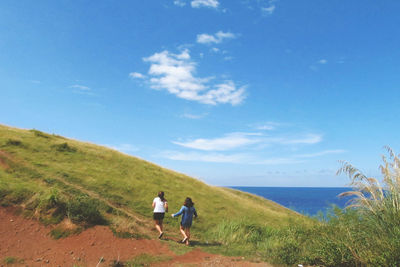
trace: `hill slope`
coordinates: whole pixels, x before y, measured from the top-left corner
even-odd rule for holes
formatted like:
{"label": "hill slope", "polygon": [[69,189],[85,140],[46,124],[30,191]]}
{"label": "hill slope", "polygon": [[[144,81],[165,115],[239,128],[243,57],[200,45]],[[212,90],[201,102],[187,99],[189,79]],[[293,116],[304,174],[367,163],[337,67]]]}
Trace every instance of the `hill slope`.
{"label": "hill slope", "polygon": [[[178,211],[186,195],[192,197],[200,217],[193,227],[193,234],[200,240],[208,240],[217,226],[224,220],[237,221],[248,221],[256,225],[278,227],[292,220],[305,220],[302,216],[273,202],[256,196],[230,189],[211,186],[192,178],[131,156],[126,155],[111,149],[33,130],[23,130],[0,125],[0,200],[3,205],[22,204],[26,212],[39,218],[45,223],[58,223],[68,216],[79,222],[97,224],[103,220],[82,218],[73,214],[73,210],[91,209],[94,205],[101,215],[114,230],[139,236],[155,236],[155,233],[150,231],[152,226],[152,215],[151,202],[159,190],[164,191],[170,207],[170,213]],[[175,233],[179,220],[167,217],[164,221],[167,231],[172,228]],[[78,203],[88,203],[83,207]]]}

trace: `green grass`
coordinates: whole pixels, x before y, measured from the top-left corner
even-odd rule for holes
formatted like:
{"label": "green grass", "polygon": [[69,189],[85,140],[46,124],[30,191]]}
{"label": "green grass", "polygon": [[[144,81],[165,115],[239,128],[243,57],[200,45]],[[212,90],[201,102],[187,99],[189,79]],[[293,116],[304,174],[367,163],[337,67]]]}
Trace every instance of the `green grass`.
{"label": "green grass", "polygon": [[[192,228],[192,235],[198,246],[210,251],[235,251],[241,256],[240,244],[225,242],[226,236],[218,236],[215,231],[226,225],[225,220],[251,222],[251,230],[267,227],[275,229],[287,225],[292,221],[307,225],[309,219],[268,200],[232,189],[210,186],[198,180],[151,163],[101,146],[69,139],[35,130],[23,130],[0,125],[0,204],[4,206],[11,205],[21,205],[33,215],[38,216],[41,221],[47,224],[57,224],[67,217],[84,228],[96,224],[108,224],[115,233],[119,233],[123,236],[150,237],[157,234],[150,231],[153,224],[151,203],[158,191],[163,190],[169,203],[169,213],[178,211],[187,195],[192,198],[199,215]],[[176,238],[180,238],[179,230],[179,220],[171,218],[168,213],[164,222],[166,231]],[[252,240],[245,231],[250,229],[246,228],[239,233],[235,233],[237,241],[250,238],[249,245]],[[63,236],[63,233],[56,232],[54,236]],[[206,244],[223,244],[210,246]],[[238,248],[229,250],[234,246]]]}
{"label": "green grass", "polygon": [[171,258],[170,256],[162,255],[152,255],[144,253],[137,256],[136,257],[120,266],[135,267],[149,266],[158,262],[164,262],[172,259]]}
{"label": "green grass", "polygon": [[6,265],[23,264],[24,262],[24,260],[16,257],[12,257],[8,256],[3,259],[3,263]]}

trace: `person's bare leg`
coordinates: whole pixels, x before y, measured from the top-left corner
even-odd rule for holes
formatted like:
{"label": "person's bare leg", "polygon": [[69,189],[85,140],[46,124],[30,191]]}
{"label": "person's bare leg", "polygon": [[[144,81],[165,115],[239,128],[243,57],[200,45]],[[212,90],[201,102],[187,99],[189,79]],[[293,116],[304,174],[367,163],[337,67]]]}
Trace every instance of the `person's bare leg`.
{"label": "person's bare leg", "polygon": [[184,230],[183,226],[180,226],[180,231],[184,238],[185,239],[182,239],[186,241],[188,238],[185,232],[185,228]]}
{"label": "person's bare leg", "polygon": [[185,231],[186,237],[187,235],[186,245],[189,245],[190,233],[190,229],[188,226],[186,229],[185,227]]}
{"label": "person's bare leg", "polygon": [[160,235],[162,232],[162,223],[160,226],[160,221],[159,220],[155,220],[155,227],[159,232]]}

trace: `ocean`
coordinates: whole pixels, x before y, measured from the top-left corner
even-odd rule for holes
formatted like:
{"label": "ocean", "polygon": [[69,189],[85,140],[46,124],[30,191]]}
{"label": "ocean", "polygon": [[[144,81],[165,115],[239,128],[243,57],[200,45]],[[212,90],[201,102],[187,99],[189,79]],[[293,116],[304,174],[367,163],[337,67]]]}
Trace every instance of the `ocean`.
{"label": "ocean", "polygon": [[350,191],[352,188],[344,187],[337,187],[333,188],[323,187],[238,187],[236,186],[231,188],[250,193],[266,198],[286,207],[308,216],[314,216],[321,212],[326,215],[327,209],[331,207],[333,204],[341,208],[344,208],[350,197],[343,198],[339,198],[338,195],[343,192]]}

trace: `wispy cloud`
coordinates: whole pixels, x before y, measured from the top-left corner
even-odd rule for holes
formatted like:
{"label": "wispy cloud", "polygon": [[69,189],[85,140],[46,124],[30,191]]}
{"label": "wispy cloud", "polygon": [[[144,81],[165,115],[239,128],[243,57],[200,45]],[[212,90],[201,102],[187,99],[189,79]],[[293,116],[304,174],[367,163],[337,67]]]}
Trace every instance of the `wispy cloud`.
{"label": "wispy cloud", "polygon": [[70,86],[70,88],[74,88],[84,91],[90,91],[91,89],[89,87],[81,85],[76,85],[78,84]]}
{"label": "wispy cloud", "polygon": [[194,8],[206,7],[211,8],[218,8],[219,4],[219,1],[217,0],[195,0],[191,1],[191,6]]}
{"label": "wispy cloud", "polygon": [[174,2],[173,3],[178,6],[182,7],[186,5],[186,2],[183,0],[174,0]]}
{"label": "wispy cloud", "polygon": [[283,144],[314,144],[318,143],[322,141],[322,135],[316,134],[306,134],[306,135],[298,137],[290,138],[273,138],[269,139],[270,141],[271,142]]}
{"label": "wispy cloud", "polygon": [[219,31],[213,35],[207,34],[198,34],[197,37],[197,42],[203,44],[211,44],[213,43],[218,44],[222,42],[223,40],[228,39],[233,39],[237,37],[237,35],[230,32],[227,32]]}
{"label": "wispy cloud", "polygon": [[310,158],[322,156],[330,154],[338,154],[346,152],[346,150],[338,149],[336,150],[327,150],[314,153],[304,154],[297,155],[296,157],[301,158]]}
{"label": "wispy cloud", "polygon": [[191,60],[189,50],[186,49],[179,54],[174,54],[167,51],[156,53],[149,57],[142,59],[151,64],[148,74],[151,77],[148,80],[152,89],[164,89],[180,98],[211,105],[224,104],[238,105],[245,99],[245,86],[237,87],[235,83],[231,80],[225,80],[217,83],[213,77],[201,78],[195,76],[196,70],[196,63]]}
{"label": "wispy cloud", "polygon": [[291,137],[282,137],[278,136],[274,137],[265,136],[260,133],[244,133],[238,132],[236,133],[231,133],[227,134],[222,137],[214,138],[210,139],[202,138],[195,139],[184,142],[180,141],[173,141],[172,143],[183,147],[188,148],[206,151],[222,151],[231,150],[250,145],[257,144],[261,145],[262,147],[274,145],[283,145],[316,144],[322,141],[322,135],[312,134],[299,135]]}
{"label": "wispy cloud", "polygon": [[90,87],[84,86],[85,85],[74,84],[76,85],[69,86],[69,88],[73,88],[74,89],[73,92],[74,93],[88,95],[94,95]]}
{"label": "wispy cloud", "polygon": [[263,14],[269,15],[273,14],[274,10],[275,12],[276,6],[273,4],[271,4],[267,7],[261,7],[261,12],[262,10]]}
{"label": "wispy cloud", "polygon": [[142,79],[146,78],[146,76],[140,73],[136,72],[131,72],[129,75],[130,77],[138,79]]}
{"label": "wispy cloud", "polygon": [[241,163],[248,162],[249,156],[242,154],[233,154],[227,155],[219,153],[205,153],[191,152],[187,153],[175,151],[168,151],[161,153],[161,157],[173,160],[186,161],[208,162],[221,163]]}
{"label": "wispy cloud", "polygon": [[130,144],[121,144],[117,145],[103,144],[103,146],[119,151],[125,153],[129,154],[129,153],[138,151],[140,150],[136,147]]}
{"label": "wispy cloud", "polygon": [[193,149],[208,151],[219,151],[230,150],[249,145],[261,142],[261,140],[253,137],[259,134],[245,133],[230,133],[223,137],[211,139],[205,139],[201,138],[185,142],[181,142],[175,141],[173,143],[180,146]]}
{"label": "wispy cloud", "polygon": [[277,0],[259,0],[255,1],[249,0],[245,0],[241,2],[246,5],[248,9],[253,10],[259,10],[263,16],[268,16],[272,15],[275,11],[277,7],[275,3],[279,1]]}
{"label": "wispy cloud", "polygon": [[318,71],[320,67],[322,68],[321,64],[322,65],[324,65],[328,64],[328,60],[326,59],[321,59],[317,61],[310,66],[310,69],[314,71]]}
{"label": "wispy cloud", "polygon": [[198,114],[184,113],[182,116],[182,117],[190,119],[200,119],[205,117],[206,116],[208,115],[206,114]]}
{"label": "wispy cloud", "polygon": [[275,130],[277,127],[282,125],[281,123],[273,122],[267,122],[265,123],[256,125],[254,128],[258,130],[264,130],[268,131]]}
{"label": "wispy cloud", "polygon": [[162,152],[160,156],[171,160],[186,161],[204,162],[223,163],[242,164],[259,165],[284,165],[304,163],[307,159],[321,157],[325,155],[332,154],[344,153],[346,150],[326,150],[328,151],[314,152],[316,153],[294,155],[286,157],[268,157],[264,158],[260,156],[256,156],[248,153],[237,153],[229,154],[225,153],[205,152],[191,152],[169,151]]}
{"label": "wispy cloud", "polygon": [[[236,132],[228,133],[222,136],[213,138],[198,138],[186,140],[176,140],[171,142],[180,147],[183,151],[169,151],[162,153],[162,157],[174,160],[190,161],[250,164],[263,165],[283,165],[303,163],[315,158],[321,157],[332,154],[337,154],[347,152],[341,149],[316,150],[312,148],[323,141],[323,135],[314,133],[293,133],[293,128],[286,132],[281,132],[285,129],[279,126],[285,125],[288,128],[292,125],[286,123],[270,122],[266,123],[249,125],[250,129],[258,129],[258,132]],[[307,153],[301,153],[301,151],[307,151]]]}

